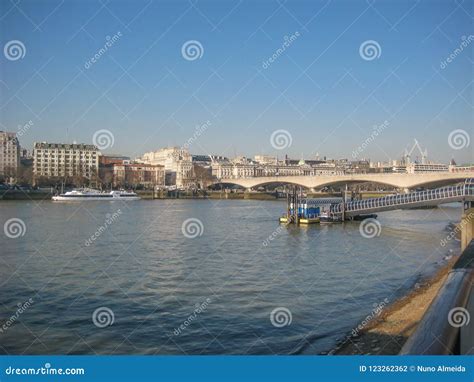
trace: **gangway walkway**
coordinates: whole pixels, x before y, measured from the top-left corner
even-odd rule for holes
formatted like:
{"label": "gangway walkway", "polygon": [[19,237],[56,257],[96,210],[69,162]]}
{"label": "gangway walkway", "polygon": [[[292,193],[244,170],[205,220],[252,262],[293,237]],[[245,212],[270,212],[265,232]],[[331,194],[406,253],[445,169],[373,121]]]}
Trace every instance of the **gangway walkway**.
{"label": "gangway walkway", "polygon": [[409,193],[355,201],[349,201],[331,205],[330,210],[333,215],[339,216],[344,213],[346,218],[359,215],[399,209],[404,209],[433,206],[446,203],[464,201],[474,201],[474,179],[467,179],[463,185],[451,186]]}

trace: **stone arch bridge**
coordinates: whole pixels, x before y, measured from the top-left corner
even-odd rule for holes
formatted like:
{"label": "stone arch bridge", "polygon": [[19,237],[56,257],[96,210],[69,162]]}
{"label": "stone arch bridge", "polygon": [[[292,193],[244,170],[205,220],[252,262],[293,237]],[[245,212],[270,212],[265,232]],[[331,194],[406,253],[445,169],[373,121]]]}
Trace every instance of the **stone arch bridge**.
{"label": "stone arch bridge", "polygon": [[249,189],[270,184],[286,184],[299,186],[310,189],[315,189],[330,186],[338,186],[347,184],[371,182],[407,190],[422,187],[438,187],[464,181],[469,178],[474,178],[474,172],[440,172],[413,174],[399,174],[395,173],[383,174],[362,174],[340,175],[291,176],[257,177],[220,179],[213,184],[228,184],[237,185],[244,188]]}

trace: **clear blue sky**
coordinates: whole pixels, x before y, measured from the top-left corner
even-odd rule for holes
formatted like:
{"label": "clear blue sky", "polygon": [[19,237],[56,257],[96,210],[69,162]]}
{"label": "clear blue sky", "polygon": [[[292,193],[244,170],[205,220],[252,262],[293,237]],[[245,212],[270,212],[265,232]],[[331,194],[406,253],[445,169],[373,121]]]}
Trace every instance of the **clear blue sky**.
{"label": "clear blue sky", "polygon": [[[360,156],[378,160],[395,159],[417,138],[428,151],[430,159],[446,162],[453,157],[459,162],[473,162],[473,112],[474,100],[473,83],[474,41],[443,69],[439,66],[462,43],[462,37],[473,35],[473,2],[469,1],[276,1],[56,1],[0,0],[1,48],[11,40],[20,40],[26,48],[25,57],[12,61],[0,55],[1,129],[13,131],[30,120],[34,123],[20,138],[22,145],[30,149],[34,141],[65,142],[91,142],[95,131],[106,128],[114,134],[114,146],[107,151],[134,156],[168,145],[181,145],[193,135],[196,126],[209,120],[211,124],[190,147],[192,153],[235,155],[272,154],[311,157],[317,153],[335,158],[348,157],[372,133],[373,127],[387,120],[390,124]],[[454,151],[448,144],[448,134],[455,129],[464,129],[471,138],[470,146]],[[270,135],[279,128],[290,132],[293,144],[285,150],[275,150],[270,143]],[[199,40],[203,48],[202,58],[191,61],[183,58],[181,48],[189,40]],[[380,57],[370,60],[361,58],[359,48],[366,40],[375,40],[381,48]],[[99,59],[86,70],[85,65],[117,31],[122,35]],[[281,47],[286,37],[296,33],[300,35],[265,69],[262,64]]]}

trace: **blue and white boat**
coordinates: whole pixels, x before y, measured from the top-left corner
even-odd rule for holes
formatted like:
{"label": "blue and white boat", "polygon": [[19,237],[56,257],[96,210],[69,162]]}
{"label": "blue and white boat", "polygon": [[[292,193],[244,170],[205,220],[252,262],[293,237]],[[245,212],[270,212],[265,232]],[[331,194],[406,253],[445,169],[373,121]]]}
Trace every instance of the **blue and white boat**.
{"label": "blue and white boat", "polygon": [[108,193],[96,190],[90,189],[77,189],[79,190],[74,190],[58,195],[52,197],[53,201],[104,201],[129,200],[139,200],[140,198],[135,192],[127,191],[112,191]]}

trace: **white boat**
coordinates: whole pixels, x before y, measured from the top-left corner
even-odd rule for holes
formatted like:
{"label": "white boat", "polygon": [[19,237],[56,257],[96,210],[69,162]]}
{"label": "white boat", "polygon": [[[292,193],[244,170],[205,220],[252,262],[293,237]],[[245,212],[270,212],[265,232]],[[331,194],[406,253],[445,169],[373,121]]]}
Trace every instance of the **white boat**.
{"label": "white boat", "polygon": [[67,192],[63,194],[57,195],[52,197],[52,201],[85,201],[83,200],[91,201],[104,200],[108,201],[123,200],[139,200],[140,198],[136,193],[128,191],[112,191],[108,193],[96,190],[90,189],[82,189],[80,190],[75,190]]}
{"label": "white boat", "polygon": [[319,217],[320,219],[320,224],[330,224],[335,222],[334,218],[333,218],[329,212],[324,211],[324,212],[321,213]]}

